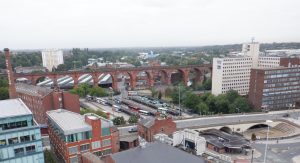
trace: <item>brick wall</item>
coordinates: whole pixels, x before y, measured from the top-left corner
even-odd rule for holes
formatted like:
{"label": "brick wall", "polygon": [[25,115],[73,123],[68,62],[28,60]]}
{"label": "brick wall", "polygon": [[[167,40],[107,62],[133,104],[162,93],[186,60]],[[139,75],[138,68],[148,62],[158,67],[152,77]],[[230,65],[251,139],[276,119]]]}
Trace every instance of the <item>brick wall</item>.
{"label": "brick wall", "polygon": [[63,104],[65,109],[73,112],[79,113],[80,111],[80,107],[79,96],[77,95],[72,94],[68,92],[63,92]]}

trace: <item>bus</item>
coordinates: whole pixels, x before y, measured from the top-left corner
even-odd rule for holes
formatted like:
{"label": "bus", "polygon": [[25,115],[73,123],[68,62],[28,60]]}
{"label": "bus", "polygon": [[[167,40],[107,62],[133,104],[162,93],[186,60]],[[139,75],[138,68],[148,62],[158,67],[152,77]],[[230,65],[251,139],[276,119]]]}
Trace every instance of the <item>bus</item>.
{"label": "bus", "polygon": [[143,110],[139,110],[139,113],[143,115],[150,115],[150,112],[148,111]]}
{"label": "bus", "polygon": [[138,95],[137,91],[128,91],[128,96],[137,96]]}
{"label": "bus", "polygon": [[104,105],[107,105],[107,101],[101,98],[96,98],[97,103]]}
{"label": "bus", "polygon": [[161,114],[166,114],[168,110],[167,108],[159,107],[158,110],[158,112],[163,113]]}
{"label": "bus", "polygon": [[137,106],[128,105],[129,108],[137,111],[140,110]]}

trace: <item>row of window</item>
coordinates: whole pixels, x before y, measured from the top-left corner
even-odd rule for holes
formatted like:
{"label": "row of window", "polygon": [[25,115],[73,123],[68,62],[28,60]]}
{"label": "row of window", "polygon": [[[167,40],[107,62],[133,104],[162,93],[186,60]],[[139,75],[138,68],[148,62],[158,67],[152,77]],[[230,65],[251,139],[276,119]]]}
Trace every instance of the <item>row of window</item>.
{"label": "row of window", "polygon": [[36,152],[35,145],[30,145],[32,146],[23,147],[14,149],[14,151],[15,157],[22,156],[26,154],[31,154]]}
{"label": "row of window", "polygon": [[28,120],[23,120],[25,121],[20,121],[8,123],[0,124],[0,131],[1,129],[4,130],[14,129],[17,128],[26,127],[28,126],[27,121]]}
{"label": "row of window", "polygon": [[277,87],[273,88],[263,89],[264,94],[266,92],[278,92],[290,90],[300,89],[300,85],[296,85],[298,86],[293,86],[281,87]]}
{"label": "row of window", "polygon": [[15,137],[7,139],[8,140],[4,139],[0,140],[0,146],[10,145],[20,143],[32,141],[37,139],[36,138],[35,135],[24,135],[26,136]]}
{"label": "row of window", "polygon": [[288,69],[274,70],[269,70],[265,71],[265,74],[282,74],[296,72],[298,74],[297,72],[300,72],[300,68],[290,68]]}
{"label": "row of window", "polygon": [[[101,143],[102,145],[102,147],[106,147],[111,146],[111,140],[109,139],[104,139],[106,140],[102,140],[102,144],[101,141],[98,141],[92,142],[92,149],[96,149],[101,148]],[[90,144],[82,144],[84,145],[80,145],[79,150],[81,152],[82,152],[90,150]],[[74,147],[69,147],[69,155],[75,154],[78,153],[78,146],[72,146]]]}

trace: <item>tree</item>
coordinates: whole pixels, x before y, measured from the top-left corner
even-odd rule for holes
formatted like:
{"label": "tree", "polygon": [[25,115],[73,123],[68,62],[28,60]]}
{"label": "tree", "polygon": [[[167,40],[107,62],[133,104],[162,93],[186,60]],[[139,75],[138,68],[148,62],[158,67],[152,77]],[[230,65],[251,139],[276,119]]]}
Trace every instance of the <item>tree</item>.
{"label": "tree", "polygon": [[0,87],[0,100],[10,99],[9,98],[9,96],[8,87]]}
{"label": "tree", "polygon": [[70,90],[70,93],[79,95],[81,97],[85,97],[90,91],[90,86],[88,84],[84,83],[82,84],[81,84],[76,88],[72,88],[74,89]]}
{"label": "tree", "polygon": [[229,113],[229,104],[230,104],[226,96],[227,95],[222,94],[216,97],[216,103],[215,101],[217,112],[219,113],[221,112],[227,114],[225,113]]}
{"label": "tree", "polygon": [[128,121],[128,123],[133,124],[138,122],[139,118],[138,116],[134,115],[132,117],[131,115]]}
{"label": "tree", "polygon": [[96,86],[94,87],[89,90],[89,95],[93,96],[102,97],[107,96],[107,92],[105,91],[106,90],[100,87]]}
{"label": "tree", "polygon": [[116,125],[121,125],[126,124],[126,122],[123,116],[119,117],[117,117],[113,119],[113,124]]}
{"label": "tree", "polygon": [[162,92],[160,90],[158,94],[158,99],[161,99],[162,95]]}
{"label": "tree", "polygon": [[240,96],[237,91],[233,90],[229,90],[226,94],[227,98],[230,103],[233,103],[237,97],[238,98]]}
{"label": "tree", "polygon": [[5,78],[1,77],[0,78],[0,100],[4,100],[9,98],[8,86],[8,82]]}
{"label": "tree", "polygon": [[95,110],[90,109],[86,108],[88,109],[82,109],[80,110],[80,114],[83,115],[87,113],[93,113],[97,115],[107,119],[108,118],[106,113],[105,113],[100,110],[95,111]]}
{"label": "tree", "polygon": [[65,64],[61,64],[57,66],[56,71],[67,71],[67,66]]}
{"label": "tree", "polygon": [[209,111],[209,109],[207,105],[203,102],[199,103],[196,107],[196,113],[200,114],[201,113],[202,114],[210,112]]}
{"label": "tree", "polygon": [[201,98],[197,95],[192,93],[193,92],[189,92],[185,95],[187,96],[184,98],[184,105],[187,107],[193,109],[191,110],[195,110],[198,103],[199,104],[201,102]]}
{"label": "tree", "polygon": [[54,154],[50,151],[47,149],[44,151],[45,163],[56,163]]}
{"label": "tree", "polygon": [[252,141],[256,141],[257,138],[255,133],[252,133],[251,138]]}
{"label": "tree", "polygon": [[205,80],[205,82],[203,84],[204,89],[207,90],[211,90],[212,80],[210,79],[209,79]]}

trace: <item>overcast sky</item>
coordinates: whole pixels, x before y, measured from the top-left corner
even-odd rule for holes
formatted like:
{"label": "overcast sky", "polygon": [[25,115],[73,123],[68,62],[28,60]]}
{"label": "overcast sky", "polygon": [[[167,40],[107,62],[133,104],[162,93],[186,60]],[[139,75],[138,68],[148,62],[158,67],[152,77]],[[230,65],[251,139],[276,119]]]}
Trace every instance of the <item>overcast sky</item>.
{"label": "overcast sky", "polygon": [[14,49],[49,48],[67,48],[78,47],[82,48],[86,47],[91,48],[161,46],[196,46],[218,44],[240,43],[250,41],[251,37],[255,37],[256,41],[263,42],[300,42],[300,0],[1,0],[0,5],[0,46],[7,47]]}

